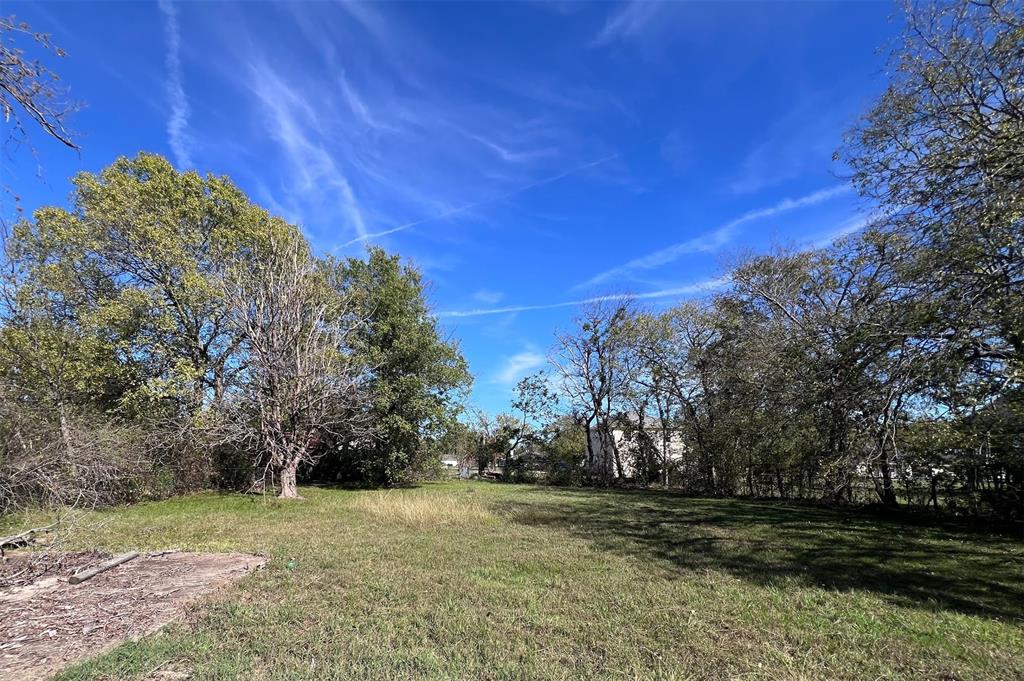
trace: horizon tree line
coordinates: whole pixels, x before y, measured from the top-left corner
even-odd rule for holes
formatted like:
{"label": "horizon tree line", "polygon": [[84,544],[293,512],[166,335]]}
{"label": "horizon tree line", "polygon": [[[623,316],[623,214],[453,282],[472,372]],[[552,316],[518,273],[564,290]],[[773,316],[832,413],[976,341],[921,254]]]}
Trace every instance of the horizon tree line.
{"label": "horizon tree line", "polygon": [[[874,214],[864,231],[817,250],[786,249],[746,258],[730,272],[725,290],[657,313],[638,309],[630,297],[583,308],[571,329],[557,334],[550,365],[562,412],[556,434],[569,422],[585,434],[586,458],[576,460],[577,476],[602,485],[623,479],[627,456],[632,470],[647,470],[640,483],[656,481],[700,494],[809,498],[834,503],[871,500],[1021,517],[1024,500],[1024,15],[1020,3],[996,1],[907,4],[905,32],[890,58],[890,85],[864,117],[850,129],[835,156],[851,170],[851,181]],[[687,455],[670,462],[646,431],[682,433]],[[606,455],[593,457],[594,441]]]}
{"label": "horizon tree line", "polygon": [[[552,482],[610,484],[628,477],[701,494],[795,497],[842,503],[870,500],[1020,517],[1024,471],[1024,15],[1019,1],[983,0],[906,5],[905,31],[889,57],[889,87],[847,134],[836,154],[875,217],[864,231],[823,249],[781,251],[747,258],[730,272],[728,287],[713,296],[656,313],[639,309],[628,299],[584,309],[575,328],[558,334],[551,359],[555,381],[532,377],[520,385],[513,413],[470,425],[455,421],[471,377],[455,343],[441,335],[425,301],[419,272],[379,249],[344,261],[316,255],[297,229],[256,206],[226,178],[178,172],[163,158],[146,153],[75,177],[71,208],[43,207],[5,233],[0,298],[0,511],[31,502],[96,504],[217,484],[251,487],[269,483],[294,497],[299,474],[387,485],[410,480],[428,469],[440,448],[450,447],[525,475],[524,451]],[[6,112],[34,122],[61,143],[75,145],[64,124],[70,110],[48,69],[5,47],[16,65],[1,100]],[[6,20],[0,33],[25,35],[62,57],[46,36]],[[667,457],[664,437],[682,432],[687,455]]]}

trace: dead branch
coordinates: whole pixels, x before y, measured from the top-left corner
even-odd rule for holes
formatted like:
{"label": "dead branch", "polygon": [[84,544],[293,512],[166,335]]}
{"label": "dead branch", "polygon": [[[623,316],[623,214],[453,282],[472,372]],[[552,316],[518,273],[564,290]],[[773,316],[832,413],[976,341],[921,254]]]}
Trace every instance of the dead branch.
{"label": "dead branch", "polygon": [[43,527],[29,529],[18,534],[0,538],[0,558],[4,557],[4,549],[8,547],[15,548],[26,546],[33,542],[36,534],[49,531],[56,525],[51,523],[51,525]]}
{"label": "dead branch", "polygon": [[76,585],[112,568],[129,561],[139,556],[139,552],[132,552],[116,556],[93,568],[76,573],[69,578],[69,584]]}

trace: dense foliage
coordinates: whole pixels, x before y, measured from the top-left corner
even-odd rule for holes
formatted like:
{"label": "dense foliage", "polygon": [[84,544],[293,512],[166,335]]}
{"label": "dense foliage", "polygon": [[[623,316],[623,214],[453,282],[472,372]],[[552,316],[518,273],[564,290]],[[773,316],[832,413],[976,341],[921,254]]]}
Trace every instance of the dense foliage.
{"label": "dense foliage", "polygon": [[436,320],[427,307],[422,279],[417,270],[379,248],[371,248],[366,259],[349,259],[343,263],[334,263],[335,284],[339,291],[351,295],[356,312],[365,322],[356,328],[352,342],[353,350],[368,373],[369,412],[373,421],[375,437],[365,445],[336,440],[315,474],[337,480],[360,480],[373,483],[392,484],[405,481],[419,473],[428,473],[439,457],[429,443],[443,437],[453,427],[464,390],[471,380],[466,363],[455,344],[439,335]]}
{"label": "dense foliage", "polygon": [[[838,155],[853,171],[852,181],[873,208],[875,218],[864,232],[821,250],[790,250],[748,259],[731,272],[730,285],[708,301],[683,305],[656,315],[637,311],[628,302],[591,306],[580,315],[576,329],[560,335],[552,356],[563,408],[590,435],[580,475],[598,481],[662,482],[700,494],[799,497],[833,502],[876,501],[1021,517],[1024,479],[1024,84],[1024,20],[1018,3],[995,2],[909,6],[904,40],[893,53],[891,86],[848,136]],[[670,453],[668,434],[682,438],[683,448]]]}
{"label": "dense foliage", "polygon": [[391,483],[412,475],[430,440],[440,435],[458,407],[453,393],[469,381],[457,347],[438,337],[417,271],[376,249],[367,258],[336,262],[315,257],[299,231],[255,205],[226,178],[178,172],[159,155],[142,154],[132,159],[123,158],[97,174],[76,175],[71,209],[44,207],[16,225],[6,240],[0,321],[0,457],[0,507],[22,498],[68,500],[84,493],[94,502],[221,480],[244,484],[262,483],[265,472],[287,489],[302,466],[342,448],[350,455],[343,477]]}

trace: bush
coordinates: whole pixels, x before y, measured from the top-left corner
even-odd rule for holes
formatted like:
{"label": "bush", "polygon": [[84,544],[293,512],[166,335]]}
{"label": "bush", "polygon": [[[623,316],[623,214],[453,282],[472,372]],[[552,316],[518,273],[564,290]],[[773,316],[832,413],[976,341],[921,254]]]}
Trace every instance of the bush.
{"label": "bush", "polygon": [[210,484],[212,471],[206,450],[188,431],[171,422],[137,422],[125,424],[102,416],[78,413],[56,417],[46,409],[18,404],[8,399],[0,399],[0,514],[30,507],[69,506],[91,508],[152,498],[161,498],[205,487]]}

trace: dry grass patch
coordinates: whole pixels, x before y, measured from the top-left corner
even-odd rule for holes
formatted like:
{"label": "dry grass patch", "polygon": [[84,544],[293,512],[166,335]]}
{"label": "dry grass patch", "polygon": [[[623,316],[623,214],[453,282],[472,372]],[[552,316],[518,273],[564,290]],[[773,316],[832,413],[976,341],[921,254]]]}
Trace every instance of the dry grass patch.
{"label": "dry grass patch", "polygon": [[471,525],[493,520],[494,517],[487,507],[474,499],[452,494],[423,493],[418,491],[402,490],[389,490],[372,492],[360,495],[355,504],[358,509],[384,522],[401,524],[414,527],[426,527],[436,525]]}

